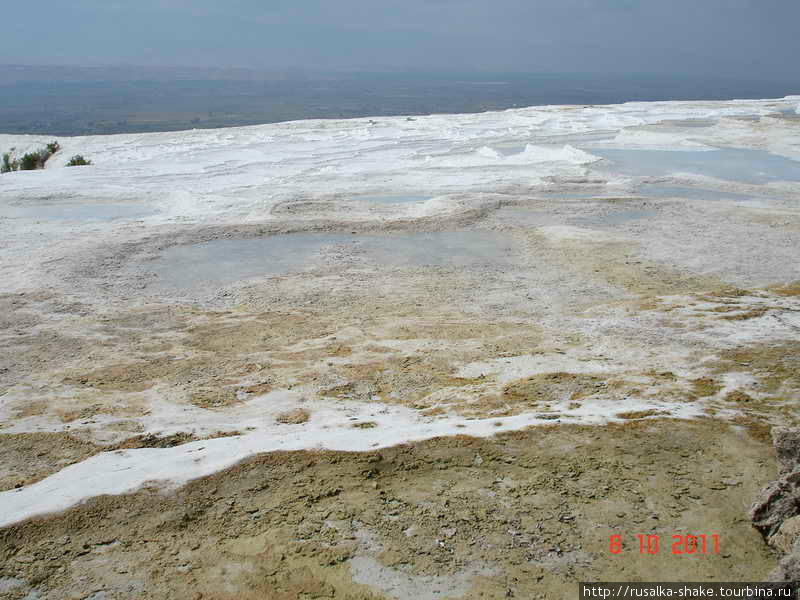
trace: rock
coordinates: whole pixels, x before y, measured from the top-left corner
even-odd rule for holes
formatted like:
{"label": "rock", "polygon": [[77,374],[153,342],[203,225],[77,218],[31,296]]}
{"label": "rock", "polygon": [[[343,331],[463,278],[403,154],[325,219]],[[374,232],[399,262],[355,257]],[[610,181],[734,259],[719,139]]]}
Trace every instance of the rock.
{"label": "rock", "polygon": [[800,470],[800,429],[779,428],[775,428],[772,433],[773,441],[776,451],[778,460],[782,473],[789,473]]}
{"label": "rock", "polygon": [[782,555],[777,568],[768,577],[768,581],[795,581],[800,579],[800,430],[795,429],[777,428],[773,430],[773,441],[781,471],[781,477],[766,486],[751,507],[750,516],[754,526],[759,530],[771,546]]}
{"label": "rock", "polygon": [[800,471],[782,477],[766,486],[751,507],[749,514],[753,524],[767,539],[777,532],[784,521],[800,514]]}
{"label": "rock", "polygon": [[772,571],[768,577],[768,581],[778,582],[791,581],[796,581],[800,580],[800,555],[795,553],[786,556],[781,559],[777,568]]}
{"label": "rock", "polygon": [[788,554],[793,551],[797,541],[800,540],[800,516],[795,516],[784,521],[776,533],[770,537],[768,541],[771,546],[783,554]]}
{"label": "rock", "polygon": [[771,546],[784,555],[781,559],[777,567],[769,576],[770,580],[775,581],[796,581],[800,580],[800,535],[800,516],[784,521],[777,533],[768,539]]}

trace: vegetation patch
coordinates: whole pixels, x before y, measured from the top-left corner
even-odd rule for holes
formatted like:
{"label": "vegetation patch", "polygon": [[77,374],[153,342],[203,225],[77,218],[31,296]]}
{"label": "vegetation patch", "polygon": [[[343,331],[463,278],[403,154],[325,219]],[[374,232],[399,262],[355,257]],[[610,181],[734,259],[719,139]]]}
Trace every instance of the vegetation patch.
{"label": "vegetation patch", "polygon": [[5,152],[2,157],[2,164],[0,164],[0,173],[5,173],[18,170],[19,168],[19,161],[12,158],[11,152]]}
{"label": "vegetation patch", "polygon": [[70,167],[77,166],[87,166],[92,164],[91,160],[87,160],[83,155],[78,154],[73,156],[67,163],[66,166]]}
{"label": "vegetation patch", "polygon": [[37,151],[27,153],[18,159],[13,158],[13,153],[14,149],[3,154],[2,161],[0,165],[0,172],[3,173],[22,170],[36,170],[43,169],[47,161],[60,150],[60,144],[56,141],[47,144],[46,147]]}
{"label": "vegetation patch", "polygon": [[[14,147],[8,152],[3,153],[0,163],[0,173],[6,173],[15,171],[44,169],[47,162],[51,157],[61,150],[60,144],[56,141],[48,143],[43,149],[26,153],[19,158],[14,158]],[[82,166],[91,165],[93,161],[86,159],[82,154],[75,154],[66,164],[66,166]]]}

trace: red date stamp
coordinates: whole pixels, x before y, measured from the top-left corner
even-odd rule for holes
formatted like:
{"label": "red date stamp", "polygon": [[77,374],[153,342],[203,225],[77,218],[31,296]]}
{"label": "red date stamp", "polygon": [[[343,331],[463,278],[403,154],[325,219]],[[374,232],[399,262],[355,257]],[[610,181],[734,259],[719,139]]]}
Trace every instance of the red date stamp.
{"label": "red date stamp", "polygon": [[[719,538],[718,534],[680,535],[673,535],[663,544],[661,535],[640,535],[637,535],[639,554],[654,555],[669,551],[674,555],[719,554]],[[620,555],[625,549],[621,535],[610,535],[609,540],[609,550],[611,554]]]}

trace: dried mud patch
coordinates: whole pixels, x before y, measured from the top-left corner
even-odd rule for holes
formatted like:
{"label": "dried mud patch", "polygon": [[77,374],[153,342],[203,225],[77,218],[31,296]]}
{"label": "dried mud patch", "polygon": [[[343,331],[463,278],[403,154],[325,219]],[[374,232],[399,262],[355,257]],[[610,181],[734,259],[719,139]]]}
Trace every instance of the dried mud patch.
{"label": "dried mud patch", "polygon": [[392,356],[384,360],[337,366],[334,371],[336,377],[347,382],[323,390],[322,395],[343,399],[367,402],[376,400],[386,404],[400,404],[420,410],[428,410],[443,402],[448,404],[459,401],[458,391],[465,390],[469,393],[474,392],[474,387],[484,385],[484,380],[458,377],[452,362],[453,357],[442,353],[416,354],[412,356]]}
{"label": "dried mud patch", "polygon": [[255,352],[286,347],[309,339],[308,330],[312,322],[319,336],[325,335],[326,325],[330,326],[334,321],[331,316],[327,319],[313,313],[274,312],[232,315],[228,313],[206,313],[207,322],[194,325],[188,329],[187,346],[192,349],[226,354]]}
{"label": "dried mud patch", "polygon": [[780,286],[775,286],[768,289],[774,293],[783,296],[800,296],[800,281]]}
{"label": "dried mud patch", "polygon": [[753,401],[753,398],[748,394],[740,390],[734,390],[726,394],[724,398],[727,402],[742,403],[748,403]]}
{"label": "dried mud patch", "polygon": [[196,388],[190,392],[189,399],[190,403],[198,407],[207,409],[222,408],[231,406],[241,402],[241,400],[236,390],[229,388],[218,387],[216,388]]}
{"label": "dried mud patch", "polygon": [[724,286],[720,288],[711,290],[704,293],[705,299],[712,301],[715,299],[736,299],[751,295],[753,292],[732,286]]}
{"label": "dried mud patch", "polygon": [[622,412],[615,415],[619,418],[629,420],[637,420],[656,416],[660,416],[666,414],[662,411],[655,410],[651,409],[651,410],[634,411]]}
{"label": "dried mud patch", "polygon": [[168,377],[175,379],[182,375],[187,380],[191,378],[193,373],[202,374],[202,361],[195,360],[177,359],[168,356],[148,360],[112,365],[81,374],[69,375],[63,379],[65,384],[101,389],[131,392],[141,392],[153,386],[156,381],[163,380]]}
{"label": "dried mud patch", "polygon": [[24,295],[20,294],[6,294],[0,296],[0,332],[4,332],[13,330],[22,331],[30,328],[40,323],[43,320],[33,312],[26,310],[30,300]]}
{"label": "dried mud patch", "polygon": [[719,382],[712,378],[705,377],[692,380],[691,383],[693,396],[697,398],[703,398],[713,396],[720,392],[724,388]]}
{"label": "dried mud patch", "polygon": [[[57,418],[61,423],[73,425],[77,422],[86,423],[92,422],[101,415],[124,420],[135,418],[140,416],[148,410],[148,404],[144,399],[135,394],[127,395],[122,398],[116,397],[101,390],[87,389],[73,390],[69,393],[58,397],[31,403],[24,401],[18,401],[13,413],[16,417],[21,417],[39,415]],[[34,406],[39,409],[33,413]]]}
{"label": "dried mud patch", "polygon": [[276,418],[276,422],[283,424],[299,424],[306,423],[310,417],[309,411],[301,408],[300,408],[280,413]]}
{"label": "dried mud patch", "polygon": [[104,449],[89,442],[77,439],[64,433],[26,433],[24,434],[0,434],[0,457],[0,492],[34,483],[54,473],[67,466],[81,461]]}
{"label": "dried mud patch", "polygon": [[565,243],[559,249],[558,258],[566,271],[574,272],[579,280],[600,280],[606,284],[629,293],[647,297],[683,293],[718,288],[722,285],[718,278],[694,274],[686,270],[649,260],[632,250],[636,244],[614,242],[594,243],[591,251],[587,251],[587,244],[582,239],[581,243]]}
{"label": "dried mud patch", "polygon": [[68,466],[84,460],[98,453],[119,450],[146,448],[168,448],[195,441],[240,435],[240,431],[221,431],[211,435],[199,437],[191,433],[182,432],[164,436],[153,434],[137,435],[111,445],[100,445],[67,433],[34,433],[0,434],[0,455],[4,458],[0,464],[0,492],[32,484],[45,478]]}
{"label": "dried mud patch", "polygon": [[502,401],[512,405],[522,404],[530,408],[541,408],[542,403],[546,405],[551,402],[568,401],[578,401],[602,388],[606,385],[604,378],[589,375],[561,372],[542,374],[508,384],[502,390]]}
{"label": "dried mud patch", "polygon": [[[737,374],[747,377],[750,381],[746,386],[727,390],[720,405],[734,406],[745,421],[767,425],[781,423],[787,426],[796,426],[800,421],[800,411],[796,402],[800,395],[800,341],[784,341],[771,344],[761,344],[722,351],[719,355],[719,361],[709,366],[718,376]],[[717,385],[715,379],[708,379],[714,382],[715,390]]]}
{"label": "dried mud patch", "polygon": [[[259,456],[218,474],[191,482],[172,496],[144,491],[125,496],[95,498],[60,515],[36,519],[0,531],[2,574],[28,583],[22,595],[34,588],[44,600],[85,595],[102,588],[110,598],[123,597],[285,598],[320,597],[373,598],[407,597],[424,582],[467,585],[466,597],[526,597],[561,598],[574,593],[575,580],[761,580],[775,564],[772,556],[743,514],[756,491],[776,474],[772,445],[753,438],[741,429],[710,421],[690,422],[660,420],[605,427],[544,427],[485,439],[445,438],[368,453],[312,452],[275,453]],[[639,556],[635,536],[642,531],[668,538],[676,532],[719,533],[721,553],[688,561],[664,551],[656,556]],[[608,554],[608,536],[623,535],[625,560]],[[382,585],[390,575],[399,587],[388,595]]]}
{"label": "dried mud patch", "polygon": [[253,362],[251,357],[242,354],[233,356],[206,354],[189,358],[170,355],[161,355],[138,361],[107,366],[87,372],[74,371],[62,379],[64,384],[82,389],[118,392],[141,392],[160,384],[165,384],[175,389],[182,390],[190,403],[203,408],[225,407],[237,403],[250,396],[269,392],[272,388],[272,379],[263,373],[265,366]]}
{"label": "dried mud patch", "polygon": [[[591,402],[614,403],[620,406],[619,418],[631,419],[640,417],[625,416],[646,412],[648,416],[669,414],[670,410],[682,404],[695,402],[701,398],[712,395],[723,388],[712,380],[691,380],[676,376],[672,371],[651,370],[612,372],[601,374],[576,373],[559,371],[543,373],[512,381],[502,386],[498,394],[494,380],[484,379],[482,387],[473,389],[473,397],[448,406],[449,411],[476,418],[513,416],[529,412],[539,412],[538,417],[544,419],[557,419],[564,407],[573,410]],[[640,411],[624,411],[623,407],[630,405],[632,398],[636,403],[654,406]]]}
{"label": "dried mud patch", "polygon": [[80,336],[64,334],[51,330],[31,330],[12,336],[8,336],[3,341],[4,351],[0,353],[0,390],[4,386],[10,387],[24,381],[29,377],[40,373],[45,370],[62,366],[65,361],[69,361],[78,356],[88,354],[94,347],[90,341]]}
{"label": "dried mud patch", "polygon": [[27,402],[17,410],[17,416],[53,416],[66,423],[88,420],[101,413],[120,417],[142,417],[147,411],[146,395],[156,389],[169,402],[190,404],[205,409],[222,410],[277,389],[308,385],[331,397],[405,404],[424,410],[436,407],[454,390],[453,402],[464,401],[460,393],[474,395],[482,390],[485,382],[460,379],[454,375],[459,364],[490,355],[512,354],[541,342],[541,328],[512,322],[487,323],[454,311],[440,313],[433,309],[426,319],[402,317],[419,313],[418,307],[387,299],[381,309],[366,320],[352,313],[352,302],[341,308],[348,312],[299,310],[251,311],[243,309],[224,311],[204,311],[186,307],[148,306],[76,321],[83,335],[76,344],[72,338],[44,334],[29,341],[36,354],[30,365],[61,361],[61,369],[39,369],[36,379],[47,384],[40,404]]}
{"label": "dried mud patch", "polygon": [[170,448],[192,442],[208,439],[214,439],[241,435],[240,431],[230,431],[228,432],[218,432],[209,436],[198,437],[192,433],[182,432],[164,436],[160,436],[155,434],[150,434],[135,436],[105,449],[110,450],[120,450],[146,448]]}
{"label": "dried mud patch", "polygon": [[759,307],[754,309],[745,311],[734,315],[726,315],[720,318],[725,320],[738,321],[742,321],[752,319],[759,318],[763,316],[768,313],[769,309],[765,307]]}
{"label": "dried mud patch", "polygon": [[190,433],[182,432],[166,436],[159,436],[152,434],[137,436],[128,439],[116,445],[111,449],[116,450],[146,448],[169,448],[199,440],[196,436]]}
{"label": "dried mud patch", "polygon": [[800,341],[784,341],[771,344],[761,344],[720,352],[721,363],[716,367],[719,372],[749,372],[756,379],[755,390],[764,394],[786,398],[795,397],[800,391]]}

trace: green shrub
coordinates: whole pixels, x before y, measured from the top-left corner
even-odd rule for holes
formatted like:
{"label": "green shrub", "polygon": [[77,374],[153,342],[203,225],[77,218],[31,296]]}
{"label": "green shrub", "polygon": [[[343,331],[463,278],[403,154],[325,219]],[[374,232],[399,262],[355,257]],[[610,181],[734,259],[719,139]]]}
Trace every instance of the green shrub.
{"label": "green shrub", "polygon": [[11,158],[11,152],[3,153],[2,160],[2,164],[0,164],[0,173],[5,173],[13,171],[17,171],[19,168],[19,161]]}
{"label": "green shrub", "polygon": [[81,155],[74,155],[68,162],[66,166],[82,166],[91,165],[92,163],[91,161],[86,159]]}
{"label": "green shrub", "polygon": [[[0,165],[0,173],[4,173],[21,170],[32,170],[43,169],[47,161],[56,153],[60,151],[61,147],[57,140],[47,144],[46,148],[36,151],[27,153],[20,159],[12,159],[13,147],[11,152],[4,153]],[[82,155],[76,155],[69,161],[68,166],[78,166],[91,164],[91,161],[86,160]]]}
{"label": "green shrub", "polygon": [[19,170],[35,170],[43,168],[46,160],[43,151],[26,153],[19,161]]}

